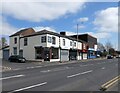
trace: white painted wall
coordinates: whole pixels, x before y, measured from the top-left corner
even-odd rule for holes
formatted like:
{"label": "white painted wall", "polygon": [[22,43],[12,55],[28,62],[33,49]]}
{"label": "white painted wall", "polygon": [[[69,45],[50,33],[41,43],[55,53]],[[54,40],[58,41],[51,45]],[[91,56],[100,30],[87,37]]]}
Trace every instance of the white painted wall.
{"label": "white painted wall", "polygon": [[[52,35],[48,34],[47,35],[47,47],[51,47],[51,46],[55,47],[59,47],[59,37],[57,36]],[[56,39],[55,43],[56,41],[56,44],[52,44],[52,41],[50,44],[48,41],[48,36],[53,37],[57,38]]]}
{"label": "white painted wall", "polygon": [[94,50],[97,51],[98,46],[96,45],[94,45]]}
{"label": "white painted wall", "polygon": [[44,36],[48,36],[46,35],[39,35],[35,36],[27,37],[28,39],[28,45],[26,46],[24,46],[24,38],[21,38],[21,48],[19,49],[23,49],[23,56],[28,60],[35,60],[35,46],[40,46],[47,47],[47,43],[41,43],[41,37]]}
{"label": "white painted wall", "polygon": [[[77,41],[69,40],[69,47],[72,48],[82,50],[82,43],[80,42],[77,43]],[[72,41],[72,46],[70,46],[70,41]],[[76,42],[76,46],[74,46],[74,42]],[[77,45],[78,45],[78,46],[77,47]]]}
{"label": "white painted wall", "polygon": [[[13,49],[13,47],[17,47],[17,55],[19,55],[19,36],[12,36],[14,37],[10,37],[10,44],[9,42],[10,48],[10,54],[8,55],[13,55],[14,54]],[[17,44],[14,44],[14,38],[17,38]]]}
{"label": "white painted wall", "polygon": [[[70,49],[70,40],[68,38],[60,37],[60,45],[62,49]],[[65,39],[65,46],[63,46],[63,39]]]}
{"label": "white painted wall", "polygon": [[[27,37],[28,39],[28,45],[26,46],[24,46],[24,38],[21,38],[20,41],[20,49],[24,50],[23,51],[23,57],[24,57],[28,60],[35,60],[35,46],[52,47],[51,46],[55,47],[59,47],[59,43],[62,49],[71,49],[69,48],[77,49],[77,46],[78,48],[78,49],[82,50],[82,43],[81,42],[77,43],[77,41],[73,41],[69,39],[64,37],[60,37],[60,38],[57,36],[46,34],[44,35],[37,35],[35,36]],[[10,55],[13,54],[13,47],[17,47],[17,53],[19,56],[19,36],[13,36],[15,37],[10,37]],[[48,40],[48,36],[49,36],[53,37],[52,36],[56,37],[56,44],[49,43]],[[41,38],[42,36],[46,36],[47,38],[46,37],[47,42],[45,43],[41,43]],[[14,38],[17,37],[17,44],[14,44]],[[70,41],[72,41],[73,42],[73,46],[70,46]],[[65,39],[65,46],[63,46],[63,39]],[[60,59],[55,60],[53,59],[49,61],[59,61]],[[74,42],[76,42],[76,47],[74,46]],[[82,59],[80,57],[77,58]],[[78,46],[77,45],[78,43]]]}

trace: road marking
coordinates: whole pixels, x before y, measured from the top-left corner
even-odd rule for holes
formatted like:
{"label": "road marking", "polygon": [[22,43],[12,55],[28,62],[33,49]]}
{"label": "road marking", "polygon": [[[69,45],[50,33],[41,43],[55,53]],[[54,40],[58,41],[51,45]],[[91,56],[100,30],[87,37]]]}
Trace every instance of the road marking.
{"label": "road marking", "polygon": [[52,70],[45,70],[43,71],[39,71],[45,73],[47,72],[50,72]]}
{"label": "road marking", "polygon": [[105,69],[105,67],[100,68],[103,69]]}
{"label": "road marking", "polygon": [[13,78],[22,77],[26,75],[16,75],[14,76],[7,77],[1,78],[0,79],[1,80],[3,80]]}
{"label": "road marking", "polygon": [[27,69],[30,69],[35,67],[27,67]]}
{"label": "road marking", "polygon": [[36,87],[41,86],[47,84],[47,82],[43,82],[45,83],[42,83],[30,86],[24,88],[18,89],[7,93],[12,93],[21,91],[25,90]]}
{"label": "road marking", "polygon": [[105,91],[106,90],[114,84],[120,80],[120,75],[118,76],[117,76],[111,80],[107,82],[101,86],[100,90]]}
{"label": "road marking", "polygon": [[94,70],[90,70],[85,72],[84,72],[72,75],[68,76],[67,77],[67,78],[71,78],[76,76],[86,74],[92,72]]}

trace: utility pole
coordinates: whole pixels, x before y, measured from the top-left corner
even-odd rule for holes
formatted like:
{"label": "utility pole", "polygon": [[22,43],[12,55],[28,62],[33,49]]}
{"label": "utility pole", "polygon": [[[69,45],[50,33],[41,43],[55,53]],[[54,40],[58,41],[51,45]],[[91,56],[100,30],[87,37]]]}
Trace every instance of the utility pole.
{"label": "utility pole", "polygon": [[78,51],[79,53],[78,48],[78,28],[79,24],[77,24],[77,61],[78,59],[78,54],[79,56]]}

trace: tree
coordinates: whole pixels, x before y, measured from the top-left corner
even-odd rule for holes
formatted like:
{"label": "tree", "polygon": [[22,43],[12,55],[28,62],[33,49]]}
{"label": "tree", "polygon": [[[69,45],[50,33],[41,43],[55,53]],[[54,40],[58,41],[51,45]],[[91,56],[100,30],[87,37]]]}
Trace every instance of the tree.
{"label": "tree", "polygon": [[109,54],[113,56],[115,55],[115,51],[114,48],[110,48],[109,50]]}
{"label": "tree", "polygon": [[1,37],[0,44],[1,49],[2,48],[8,45],[7,42],[6,38],[5,37]]}
{"label": "tree", "polygon": [[107,41],[105,45],[106,50],[108,53],[109,55],[109,49],[112,48],[113,48],[113,47],[110,41]]}
{"label": "tree", "polygon": [[102,52],[104,52],[105,48],[103,44],[99,42],[97,45],[98,45],[98,50]]}

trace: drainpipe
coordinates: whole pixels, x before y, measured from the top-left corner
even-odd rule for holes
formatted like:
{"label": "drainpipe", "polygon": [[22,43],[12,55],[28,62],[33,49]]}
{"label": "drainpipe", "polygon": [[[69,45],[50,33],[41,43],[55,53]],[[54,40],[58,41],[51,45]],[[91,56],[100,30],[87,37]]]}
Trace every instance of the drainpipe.
{"label": "drainpipe", "polygon": [[60,35],[59,37],[59,43],[60,55],[60,64],[61,62],[61,52],[60,41]]}
{"label": "drainpipe", "polygon": [[18,52],[20,56],[20,34],[19,36],[19,45]]}

